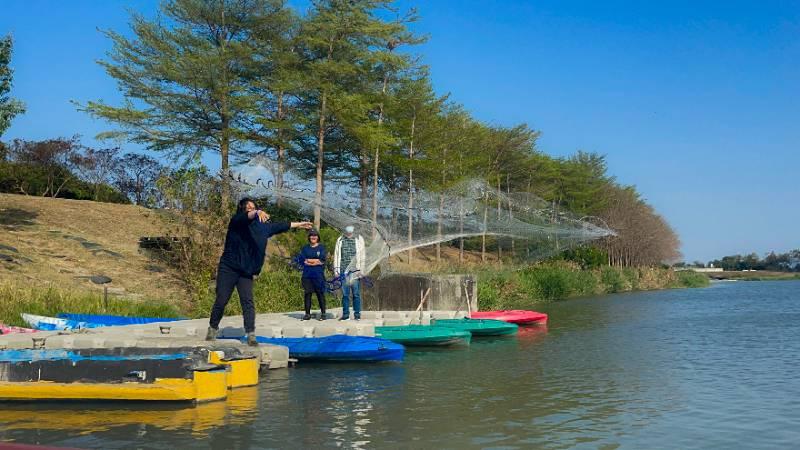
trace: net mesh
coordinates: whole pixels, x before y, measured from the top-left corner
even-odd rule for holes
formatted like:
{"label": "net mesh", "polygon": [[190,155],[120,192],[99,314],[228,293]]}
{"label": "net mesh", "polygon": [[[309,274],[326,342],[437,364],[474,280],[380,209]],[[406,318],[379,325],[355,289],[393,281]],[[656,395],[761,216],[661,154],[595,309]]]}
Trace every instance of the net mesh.
{"label": "net mesh", "polygon": [[346,181],[326,180],[322,196],[316,195],[314,180],[309,180],[292,170],[283,168],[279,171],[274,162],[266,158],[257,157],[237,167],[238,173],[235,179],[239,192],[248,196],[280,201],[308,218],[312,217],[315,209],[319,208],[321,220],[342,232],[346,226],[354,226],[356,235],[364,237],[366,251],[362,267],[357,267],[355,258],[343,272],[350,276],[359,277],[368,274],[381,263],[381,273],[397,271],[397,265],[384,265],[391,257],[416,249],[468,238],[473,248],[505,246],[507,257],[517,261],[535,261],[590,241],[615,234],[611,230],[587,217],[579,218],[529,193],[503,192],[479,179],[470,179],[443,188],[427,189],[420,188],[395,190],[378,189],[377,208],[373,213],[373,195]]}

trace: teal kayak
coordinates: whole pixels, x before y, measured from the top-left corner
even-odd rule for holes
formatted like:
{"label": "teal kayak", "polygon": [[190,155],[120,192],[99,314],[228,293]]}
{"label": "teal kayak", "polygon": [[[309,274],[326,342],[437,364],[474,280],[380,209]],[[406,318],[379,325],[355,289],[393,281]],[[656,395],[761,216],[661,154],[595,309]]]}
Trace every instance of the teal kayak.
{"label": "teal kayak", "polygon": [[375,327],[375,337],[385,339],[408,346],[445,346],[457,344],[469,344],[471,337],[471,333],[450,328],[444,327],[437,327],[425,325],[408,325],[406,326],[389,326]]}
{"label": "teal kayak", "polygon": [[516,334],[518,329],[518,325],[498,320],[486,319],[476,319],[465,318],[461,319],[441,319],[430,322],[433,327],[444,327],[452,329],[470,332],[474,336],[495,336]]}

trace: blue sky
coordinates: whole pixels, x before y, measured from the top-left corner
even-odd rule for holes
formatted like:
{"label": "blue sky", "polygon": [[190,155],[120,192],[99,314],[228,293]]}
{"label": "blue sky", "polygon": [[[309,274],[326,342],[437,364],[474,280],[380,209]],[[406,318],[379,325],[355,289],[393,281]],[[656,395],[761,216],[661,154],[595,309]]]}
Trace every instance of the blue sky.
{"label": "blue sky", "polygon": [[[507,0],[401,1],[400,7],[416,5],[423,19],[414,27],[431,38],[418,49],[431,71],[436,89],[463,104],[478,118],[491,124],[510,125],[525,122],[543,132],[540,150],[559,157],[583,150],[606,154],[610,171],[621,183],[634,185],[679,234],[685,259],[706,261],[729,254],[800,249],[800,208],[793,206],[800,195],[797,175],[800,157],[800,1],[686,1],[652,2],[631,1]],[[96,29],[127,30],[128,9],[153,15],[158,2],[151,0],[108,1],[75,0],[71,1],[3,0],[0,18],[0,34],[11,32],[15,39],[15,84],[13,95],[28,103],[28,113],[16,120],[3,139],[35,139],[82,134],[86,141],[109,126],[76,111],[70,100],[104,99],[115,103],[120,98],[115,85],[95,62],[109,49],[109,43]]]}

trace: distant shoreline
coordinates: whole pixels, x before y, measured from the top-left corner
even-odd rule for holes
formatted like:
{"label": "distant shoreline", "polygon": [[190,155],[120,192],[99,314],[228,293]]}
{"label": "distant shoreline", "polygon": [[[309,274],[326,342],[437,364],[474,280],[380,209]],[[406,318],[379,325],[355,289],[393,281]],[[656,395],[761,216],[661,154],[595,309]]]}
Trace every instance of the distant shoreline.
{"label": "distant shoreline", "polygon": [[792,272],[762,271],[724,271],[722,272],[710,272],[704,273],[712,280],[730,280],[753,281],[791,280],[800,280],[800,273]]}

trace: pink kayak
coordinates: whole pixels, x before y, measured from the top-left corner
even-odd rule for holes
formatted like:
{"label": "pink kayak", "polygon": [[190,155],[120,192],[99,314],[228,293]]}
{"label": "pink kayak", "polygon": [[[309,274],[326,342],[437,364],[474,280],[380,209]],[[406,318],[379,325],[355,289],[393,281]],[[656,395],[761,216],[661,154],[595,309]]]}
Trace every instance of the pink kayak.
{"label": "pink kayak", "polygon": [[32,329],[13,326],[6,325],[0,322],[0,335],[10,334],[15,333],[27,333],[36,332],[37,330]]}
{"label": "pink kayak", "polygon": [[548,314],[533,311],[523,310],[501,310],[499,311],[480,311],[472,312],[470,317],[474,319],[490,319],[499,320],[511,323],[520,324],[546,324],[548,319]]}

